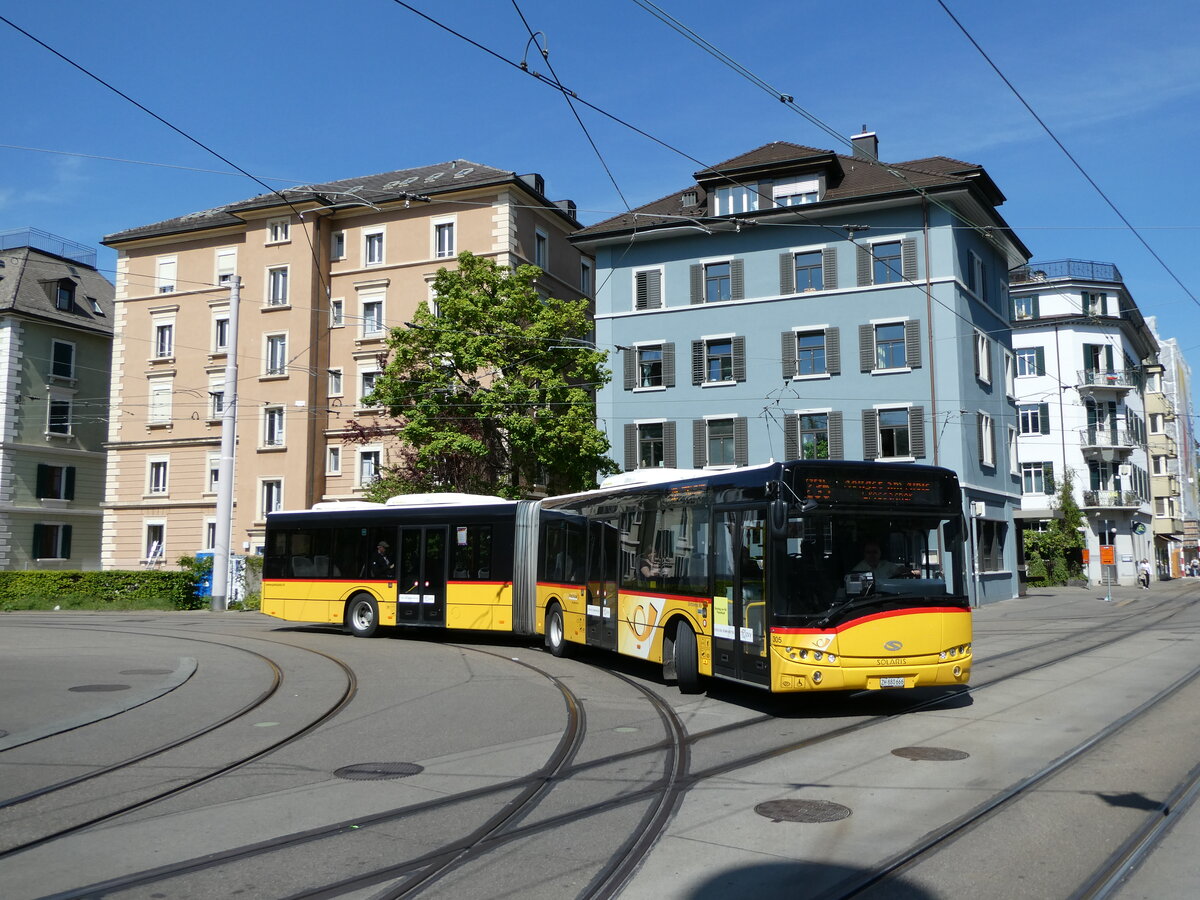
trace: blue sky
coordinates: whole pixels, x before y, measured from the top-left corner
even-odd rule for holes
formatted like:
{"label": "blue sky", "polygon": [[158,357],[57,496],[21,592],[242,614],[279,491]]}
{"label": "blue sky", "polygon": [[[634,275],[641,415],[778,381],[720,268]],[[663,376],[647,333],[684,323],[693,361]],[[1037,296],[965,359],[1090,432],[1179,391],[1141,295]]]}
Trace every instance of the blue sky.
{"label": "blue sky", "polygon": [[[1157,316],[1161,335],[1178,338],[1200,376],[1200,280],[1200,187],[1195,164],[1200,143],[1200,4],[1159,0],[1133,15],[1118,2],[946,0],[947,6],[1183,284],[1176,283],[1071,164],[935,0],[834,6],[794,0],[656,0],[658,5],[844,137],[866,126],[879,134],[881,158],[893,162],[940,154],[984,165],[1008,199],[1000,211],[1039,260],[1078,258],[1116,263],[1144,314]],[[586,225],[689,184],[696,163],[584,108],[579,111],[613,176],[611,180],[560,94],[390,0],[165,2],[161,0],[0,2],[0,14],[272,186],[345,178],[461,158],[517,171],[543,173],[551,198],[573,198]],[[0,151],[0,230],[33,226],[92,246],[109,233],[256,195],[263,189],[243,176],[190,170],[229,170],[224,164],[0,21],[0,53],[8,76]],[[845,151],[843,145],[662,23],[634,0],[583,3],[558,0],[412,0],[410,4],[515,63],[525,56],[530,29],[544,34],[550,61],[530,47],[529,68],[558,77],[581,97],[709,166],[774,139]],[[100,268],[113,268],[113,254],[101,249]]]}

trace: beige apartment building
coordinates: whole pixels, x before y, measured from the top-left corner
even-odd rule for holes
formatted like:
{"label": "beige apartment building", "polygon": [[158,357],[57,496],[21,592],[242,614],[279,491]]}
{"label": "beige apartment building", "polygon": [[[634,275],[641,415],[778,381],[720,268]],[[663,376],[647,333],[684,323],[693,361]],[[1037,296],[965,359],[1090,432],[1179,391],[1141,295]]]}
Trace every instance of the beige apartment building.
{"label": "beige apartment building", "polygon": [[548,295],[570,299],[592,296],[593,261],[565,240],[579,227],[571,201],[548,201],[542,179],[455,159],[446,163],[286,190],[110,235],[103,242],[118,251],[107,483],[103,515],[102,564],[106,569],[165,564],[214,546],[224,385],[230,342],[230,284],[239,277],[237,431],[231,553],[255,553],[261,548],[268,511],[307,508],[319,500],[352,499],[394,458],[399,442],[386,436],[371,444],[354,443],[347,423],[388,424],[363,403],[385,361],[387,331],[408,322],[420,301],[431,299],[431,279],[465,250],[505,265],[536,264],[544,270],[538,286]]}

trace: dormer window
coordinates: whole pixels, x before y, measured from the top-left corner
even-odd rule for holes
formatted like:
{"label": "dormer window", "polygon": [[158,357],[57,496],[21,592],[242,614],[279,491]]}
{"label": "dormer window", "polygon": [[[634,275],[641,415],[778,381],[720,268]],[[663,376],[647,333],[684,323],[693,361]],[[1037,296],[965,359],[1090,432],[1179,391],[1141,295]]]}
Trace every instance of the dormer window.
{"label": "dormer window", "polygon": [[776,183],[772,188],[772,196],[776,207],[785,207],[815,203],[820,200],[821,180],[818,176]]}
{"label": "dormer window", "polygon": [[68,311],[72,309],[74,304],[76,284],[68,279],[62,279],[57,283],[56,298],[56,309],[64,311]]}
{"label": "dormer window", "polygon": [[712,194],[713,200],[713,206],[711,211],[712,215],[728,215],[758,210],[759,195],[753,188],[739,185],[732,185],[717,188]]}
{"label": "dormer window", "polygon": [[696,190],[689,190],[682,193],[681,198],[681,206],[686,207],[695,206],[698,199]]}

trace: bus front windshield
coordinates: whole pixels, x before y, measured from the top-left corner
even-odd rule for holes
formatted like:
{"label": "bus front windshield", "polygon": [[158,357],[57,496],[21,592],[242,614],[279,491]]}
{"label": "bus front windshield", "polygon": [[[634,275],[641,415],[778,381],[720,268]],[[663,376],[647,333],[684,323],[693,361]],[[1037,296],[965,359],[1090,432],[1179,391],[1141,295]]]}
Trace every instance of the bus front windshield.
{"label": "bus front windshield", "polygon": [[874,606],[885,608],[943,603],[964,597],[964,548],[958,520],[935,516],[897,515],[794,514],[789,518],[786,537],[786,566],[782,591],[775,595],[776,620],[818,621],[846,610]]}

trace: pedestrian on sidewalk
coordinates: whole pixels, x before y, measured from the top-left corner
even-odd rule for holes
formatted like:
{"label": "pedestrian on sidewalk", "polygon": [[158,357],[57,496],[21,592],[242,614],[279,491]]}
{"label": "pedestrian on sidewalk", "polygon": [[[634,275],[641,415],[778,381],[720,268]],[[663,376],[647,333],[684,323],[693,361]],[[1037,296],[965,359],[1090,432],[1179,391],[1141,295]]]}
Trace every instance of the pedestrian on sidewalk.
{"label": "pedestrian on sidewalk", "polygon": [[1148,590],[1150,582],[1151,570],[1147,559],[1143,558],[1139,565],[1139,581],[1142,588]]}

